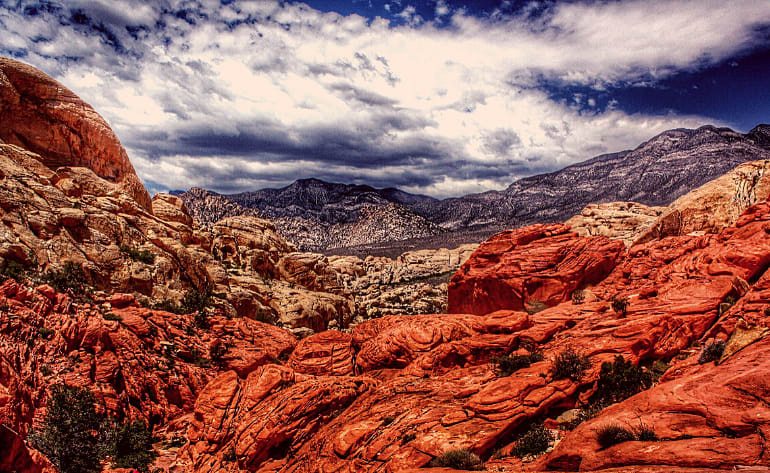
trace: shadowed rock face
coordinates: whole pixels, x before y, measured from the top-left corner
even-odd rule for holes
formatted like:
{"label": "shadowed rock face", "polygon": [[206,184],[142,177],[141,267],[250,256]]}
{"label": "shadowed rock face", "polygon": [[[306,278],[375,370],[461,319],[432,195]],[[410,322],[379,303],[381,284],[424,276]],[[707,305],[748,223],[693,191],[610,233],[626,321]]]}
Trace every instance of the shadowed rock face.
{"label": "shadowed rock face", "polygon": [[100,177],[119,184],[145,209],[151,208],[149,195],[139,181],[124,149],[115,135],[103,118],[71,91],[35,68],[10,59],[0,57],[0,139],[6,143],[16,145],[40,155],[42,162],[52,170],[62,166],[87,167]]}

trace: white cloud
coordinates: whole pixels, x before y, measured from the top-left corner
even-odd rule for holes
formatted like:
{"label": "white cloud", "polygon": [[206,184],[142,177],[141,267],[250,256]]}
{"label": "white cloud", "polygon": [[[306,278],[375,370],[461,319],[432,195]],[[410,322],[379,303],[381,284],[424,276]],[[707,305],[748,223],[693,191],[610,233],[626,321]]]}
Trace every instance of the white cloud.
{"label": "white cloud", "polygon": [[[307,6],[266,1],[199,4],[192,13],[194,20],[174,14],[176,5],[166,4],[167,14],[132,0],[73,3],[104,24],[110,35],[84,26],[61,26],[48,14],[31,17],[0,6],[0,49],[29,51],[23,59],[58,78],[105,115],[126,146],[141,177],[174,189],[195,185],[232,191],[286,183],[296,178],[311,176],[395,186],[440,197],[507,186],[512,180],[532,173],[555,169],[599,154],[632,147],[667,128],[704,125],[704,117],[627,115],[611,105],[599,113],[582,113],[563,103],[553,102],[539,86],[542,79],[600,88],[617,83],[648,81],[729,58],[754,44],[756,26],[770,24],[770,2],[759,0],[724,2],[694,0],[599,2],[560,4],[536,19],[517,17],[474,18],[461,11],[451,13],[444,1],[437,2],[436,13],[452,18],[449,29],[423,22],[412,5],[402,8],[403,26],[391,27],[386,20],[319,12]],[[135,40],[124,26],[144,27],[141,38]],[[595,107],[593,98],[580,97],[581,101]],[[67,17],[66,7],[57,14]]]}

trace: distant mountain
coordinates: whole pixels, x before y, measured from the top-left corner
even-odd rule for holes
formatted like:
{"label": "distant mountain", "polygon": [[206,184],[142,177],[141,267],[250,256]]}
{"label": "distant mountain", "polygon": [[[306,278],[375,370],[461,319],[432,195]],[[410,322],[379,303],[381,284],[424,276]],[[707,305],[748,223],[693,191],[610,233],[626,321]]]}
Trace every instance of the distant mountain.
{"label": "distant mountain", "polygon": [[631,201],[653,206],[664,206],[693,189],[726,173],[741,163],[770,157],[770,125],[759,125],[745,135],[728,129],[705,126],[695,129],[679,129],[666,131],[639,146],[634,150],[602,155],[555,172],[528,177],[517,181],[502,192],[493,191],[440,201],[433,205],[415,205],[412,210],[445,228],[453,230],[484,227],[514,227],[537,222],[560,222],[576,214],[587,204],[620,201]]}
{"label": "distant mountain", "polygon": [[[369,186],[330,183],[315,179],[303,179],[281,189],[268,189],[225,196],[194,189],[181,195],[194,217],[204,224],[218,220],[224,212],[227,200],[245,209],[257,210],[275,222],[278,230],[301,249],[320,251],[334,248],[418,239],[410,245],[419,248],[419,238],[431,238],[458,244],[473,236],[537,222],[561,222],[576,214],[589,203],[632,201],[654,206],[664,206],[693,189],[724,174],[744,162],[770,158],[770,125],[759,125],[745,135],[729,129],[706,126],[695,129],[677,129],[663,132],[635,149],[601,155],[555,172],[533,176],[516,181],[503,191],[492,191],[443,200],[407,193],[394,188],[376,189]],[[391,208],[377,217],[384,220],[373,226],[372,208]],[[216,205],[200,203],[200,199],[216,199]],[[237,207],[227,207],[227,212],[237,211]]]}

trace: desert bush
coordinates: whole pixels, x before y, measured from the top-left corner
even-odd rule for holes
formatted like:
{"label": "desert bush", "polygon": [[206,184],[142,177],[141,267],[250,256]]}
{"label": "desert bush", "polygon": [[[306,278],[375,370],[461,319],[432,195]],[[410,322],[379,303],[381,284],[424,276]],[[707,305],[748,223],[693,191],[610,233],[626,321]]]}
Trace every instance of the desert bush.
{"label": "desert bush", "polygon": [[43,281],[50,285],[58,291],[63,292],[69,291],[75,294],[84,294],[86,287],[86,276],[81,263],[75,263],[67,260],[61,270],[49,270],[43,276]]}
{"label": "desert bush", "polygon": [[47,405],[47,412],[40,426],[33,430],[27,438],[31,445],[46,456],[61,473],[87,473],[101,471],[100,458],[100,439],[98,433],[102,431],[102,417],[96,413],[94,394],[86,388],[61,385],[55,385],[50,388],[50,395]]}
{"label": "desert bush", "polygon": [[573,304],[577,305],[582,304],[585,300],[585,291],[583,290],[578,289],[578,290],[573,291],[571,298]]}
{"label": "desert bush", "polygon": [[634,432],[628,428],[618,424],[609,424],[599,427],[596,431],[596,439],[603,448],[607,448],[614,445],[628,441],[632,441],[636,439]]}
{"label": "desert bush", "polygon": [[709,362],[715,361],[720,359],[724,352],[725,346],[725,341],[721,340],[717,340],[707,344],[703,349],[699,357],[698,361],[701,365]]}
{"label": "desert bush", "polygon": [[512,450],[512,454],[522,458],[528,456],[537,456],[547,451],[553,439],[551,431],[546,428],[541,424],[533,425],[520,439],[519,437]]}
{"label": "desert bush", "polygon": [[584,373],[591,365],[590,359],[586,356],[570,347],[558,354],[554,360],[552,373],[555,379],[561,379],[568,378],[577,381],[582,377]]}
{"label": "desert bush", "polygon": [[26,269],[20,264],[14,261],[6,260],[0,271],[0,280],[13,279],[18,282],[21,282],[24,278],[26,274]]}
{"label": "desert bush", "polygon": [[216,338],[209,347],[209,357],[213,362],[217,363],[221,363],[224,357],[227,353],[230,347],[224,342],[220,338]]}
{"label": "desert bush", "polygon": [[387,426],[393,424],[393,423],[395,420],[395,418],[391,416],[386,416],[381,419],[381,421],[383,426]]}
{"label": "desert bush", "polygon": [[638,427],[634,428],[634,432],[636,440],[641,441],[658,441],[659,439],[653,428],[647,424],[641,423]]}
{"label": "desert bush", "polygon": [[629,303],[629,301],[627,297],[620,296],[616,296],[612,301],[611,305],[614,311],[622,317],[626,317]]}
{"label": "desert bush", "polygon": [[44,364],[40,366],[40,373],[45,377],[47,377],[51,375],[52,373],[52,371],[49,365],[45,364]]}
{"label": "desert bush", "polygon": [[121,321],[122,317],[120,315],[110,312],[103,314],[103,319],[109,321]]}
{"label": "desert bush", "polygon": [[46,327],[41,327],[39,328],[38,329],[38,333],[42,338],[47,339],[54,334],[54,330]]}
{"label": "desert bush", "polygon": [[521,369],[528,367],[532,364],[543,360],[544,358],[540,352],[534,352],[523,355],[502,356],[495,359],[497,366],[497,372],[499,376],[506,377]]}
{"label": "desert bush", "polygon": [[480,458],[475,454],[465,449],[459,449],[446,452],[440,456],[433,459],[430,463],[430,467],[443,467],[461,470],[468,470],[477,471],[482,469],[483,465]]}
{"label": "desert bush", "polygon": [[653,383],[654,377],[651,373],[638,366],[634,366],[630,361],[626,361],[623,356],[617,355],[613,363],[605,362],[602,364],[599,378],[597,386],[597,398],[603,401],[611,403],[618,402],[650,387]]}
{"label": "desert bush", "polygon": [[155,259],[155,255],[147,249],[138,250],[127,245],[121,244],[119,247],[120,251],[128,255],[130,259],[134,261],[138,261],[147,264],[154,264]]}
{"label": "desert bush", "polygon": [[153,447],[154,438],[151,431],[143,420],[136,420],[122,425],[113,423],[109,431],[109,439],[105,444],[106,454],[112,458],[112,467],[117,468],[136,469],[140,471],[148,471],[148,467],[153,463],[157,455]]}

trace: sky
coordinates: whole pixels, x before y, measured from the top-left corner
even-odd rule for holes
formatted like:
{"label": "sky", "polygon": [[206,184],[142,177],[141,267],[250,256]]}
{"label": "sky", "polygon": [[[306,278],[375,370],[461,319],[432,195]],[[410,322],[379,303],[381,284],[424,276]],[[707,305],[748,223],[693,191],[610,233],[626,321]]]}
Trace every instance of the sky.
{"label": "sky", "polygon": [[556,170],[599,154],[632,149],[665,129],[713,124],[745,132],[757,124],[770,122],[770,0],[586,0],[582,1],[328,0],[297,2],[218,0],[0,0],[0,54],[35,66],[63,83],[95,108],[110,124],[126,148],[139,176],[151,192],[198,187],[228,193],[283,186],[301,178],[392,187],[441,198],[506,187],[520,177]]}

